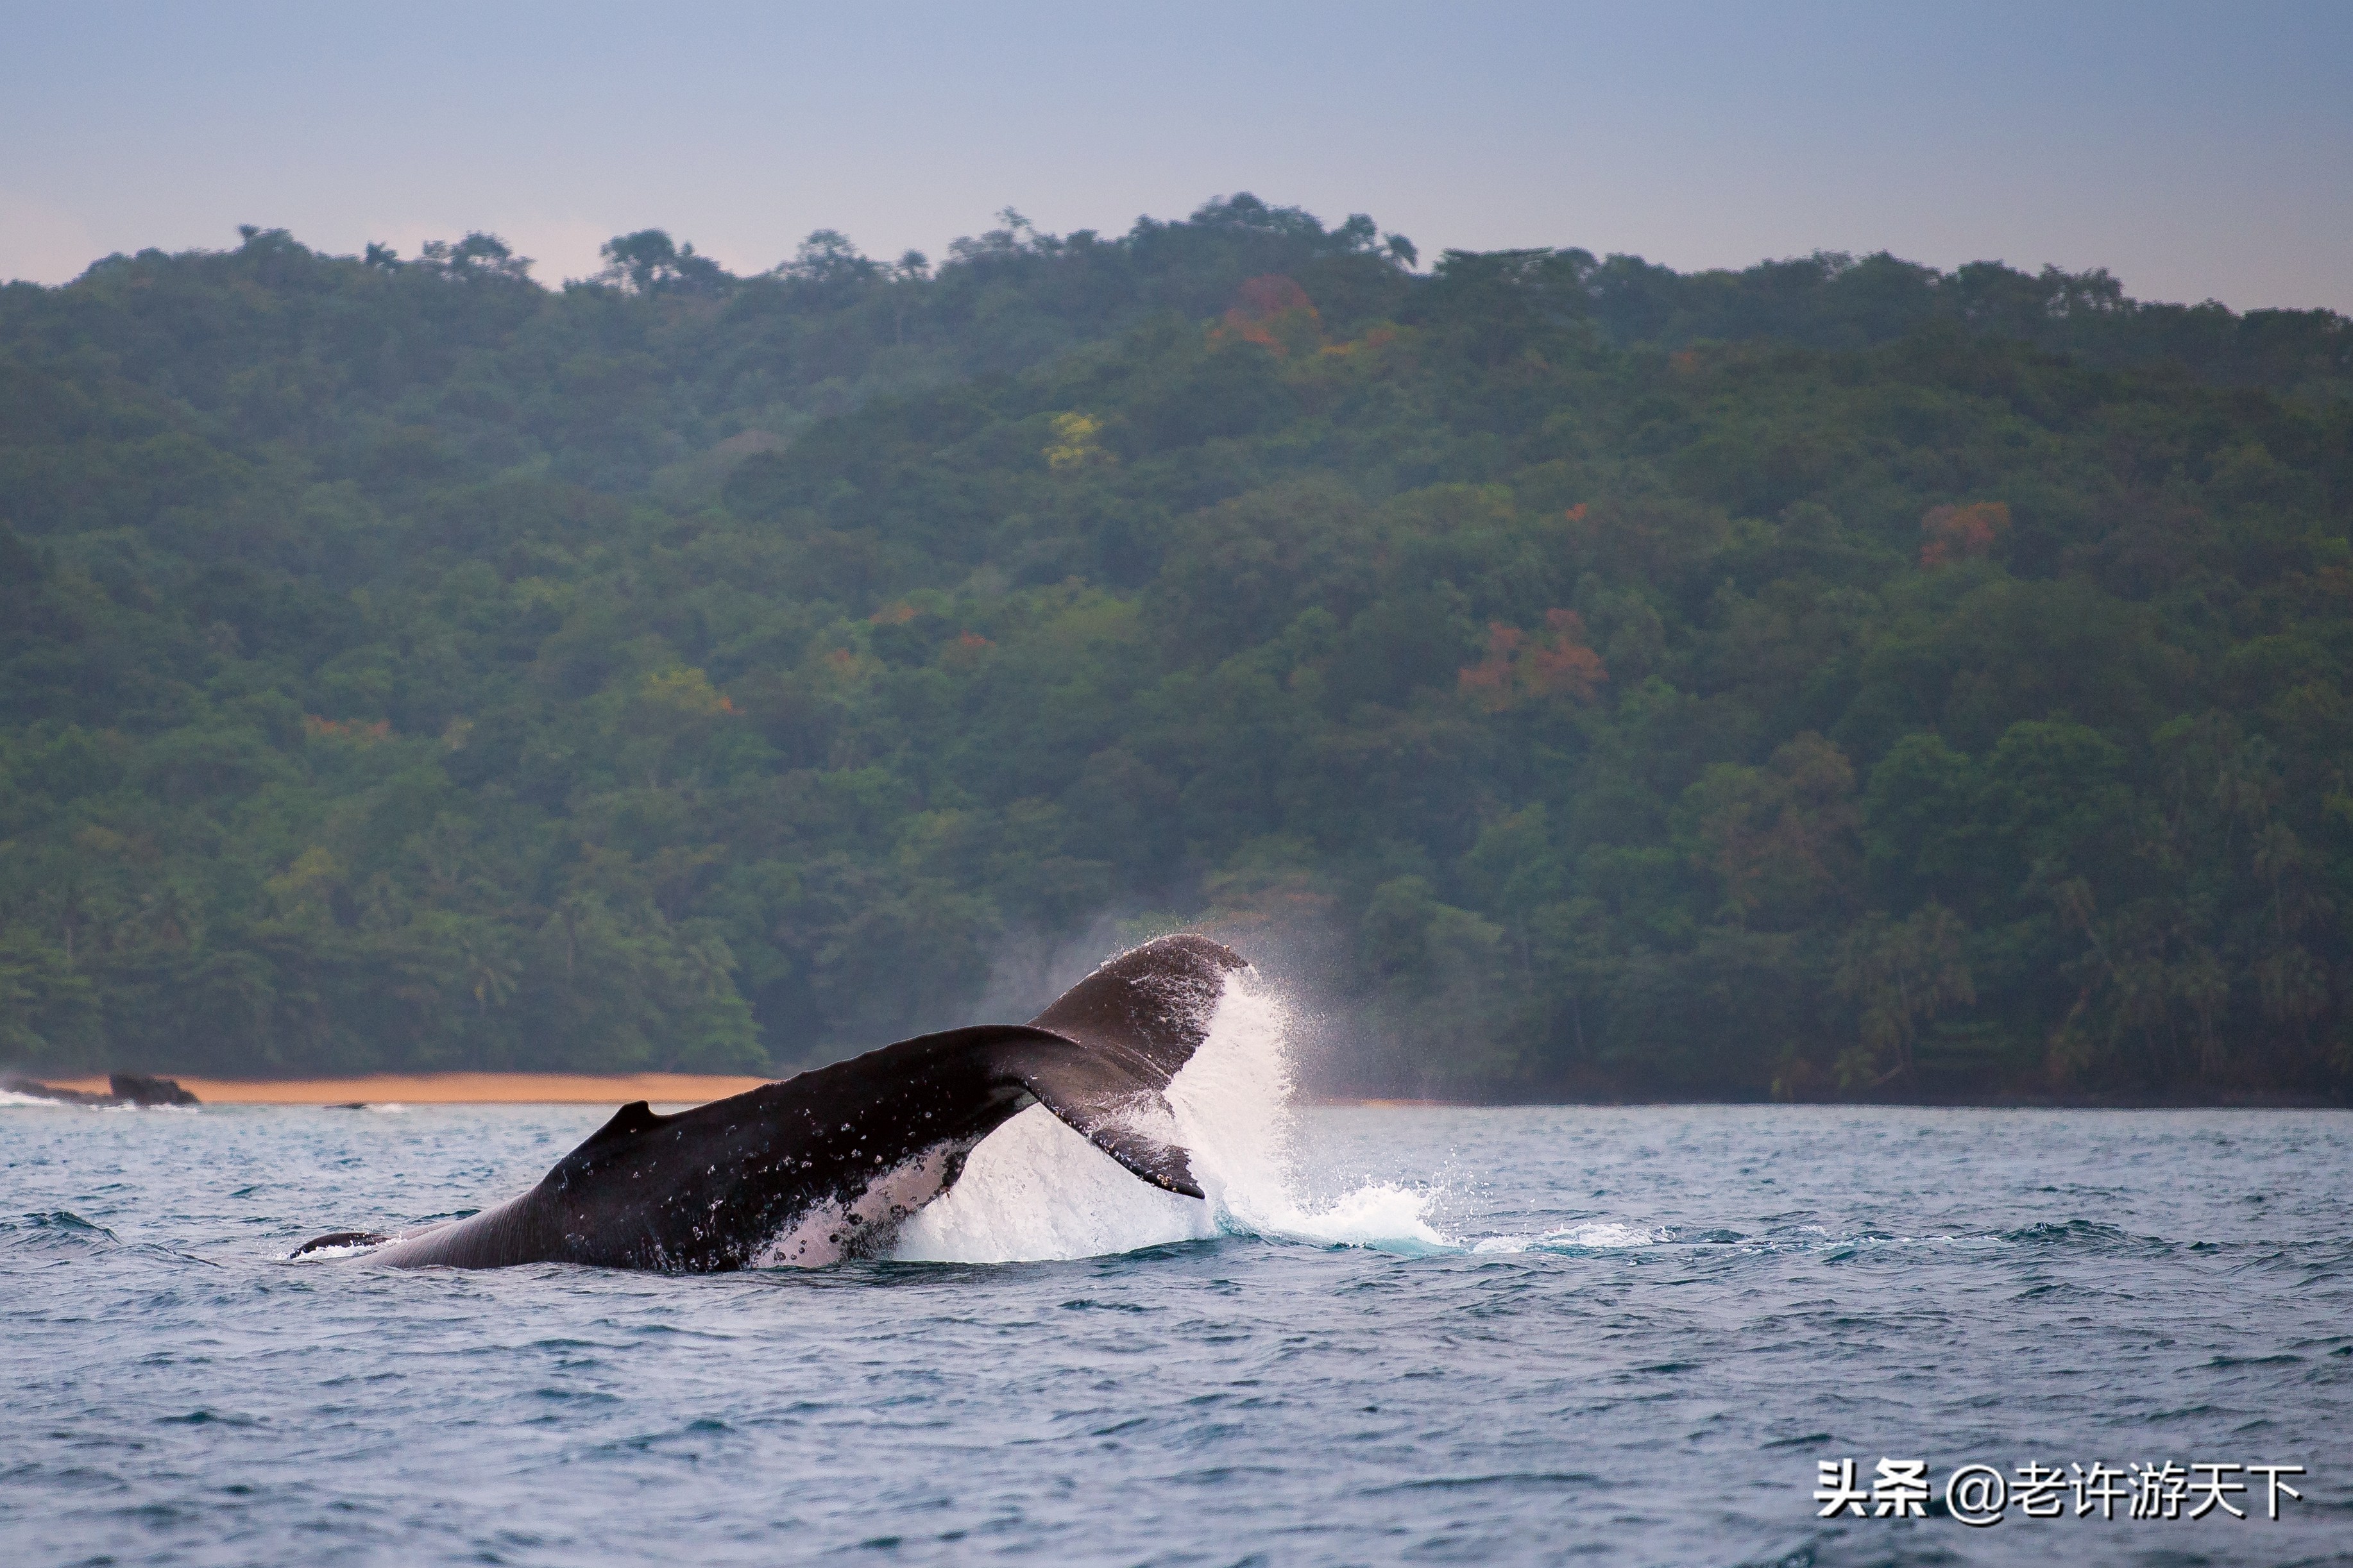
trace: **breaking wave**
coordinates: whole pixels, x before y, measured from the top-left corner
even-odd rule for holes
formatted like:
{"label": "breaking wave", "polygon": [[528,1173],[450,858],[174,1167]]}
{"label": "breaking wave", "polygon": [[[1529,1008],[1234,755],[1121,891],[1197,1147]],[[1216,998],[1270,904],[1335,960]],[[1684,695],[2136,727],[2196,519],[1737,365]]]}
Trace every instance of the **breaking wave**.
{"label": "breaking wave", "polygon": [[29,1109],[110,1113],[162,1112],[196,1113],[201,1108],[195,1106],[141,1105],[125,1101],[90,1102],[60,1100],[0,1089],[0,1109]]}

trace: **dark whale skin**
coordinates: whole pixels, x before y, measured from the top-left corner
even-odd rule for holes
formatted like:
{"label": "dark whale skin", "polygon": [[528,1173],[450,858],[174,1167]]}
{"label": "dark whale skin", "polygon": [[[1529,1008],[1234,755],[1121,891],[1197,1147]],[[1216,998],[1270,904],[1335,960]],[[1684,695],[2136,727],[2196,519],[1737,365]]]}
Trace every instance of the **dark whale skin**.
{"label": "dark whale skin", "polygon": [[1107,962],[1028,1025],[987,1026],[922,1036],[671,1116],[656,1115],[642,1100],[625,1106],[526,1193],[466,1218],[395,1238],[348,1230],[317,1237],[295,1253],[369,1246],[373,1260],[402,1267],[491,1268],[542,1261],[673,1272],[720,1272],[765,1263],[817,1264],[884,1250],[903,1218],[952,1185],[972,1147],[1020,1110],[1039,1102],[1140,1177],[1176,1193],[1201,1196],[1185,1153],[1153,1130],[1172,1128],[1162,1092],[1200,1044],[1229,973],[1247,966],[1236,953],[1209,939],[1188,935],[1160,938]]}

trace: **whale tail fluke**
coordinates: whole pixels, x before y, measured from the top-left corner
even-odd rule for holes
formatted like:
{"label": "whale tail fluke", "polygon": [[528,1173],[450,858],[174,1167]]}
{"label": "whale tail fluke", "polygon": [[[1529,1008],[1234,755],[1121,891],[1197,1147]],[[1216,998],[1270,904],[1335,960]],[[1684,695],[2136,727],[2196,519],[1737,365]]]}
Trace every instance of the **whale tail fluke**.
{"label": "whale tail fluke", "polygon": [[1105,962],[1032,1020],[1031,1025],[1103,1051],[1134,1057],[1166,1085],[1202,1045],[1229,974],[1249,965],[1237,952],[1206,937],[1186,933],[1155,939]]}
{"label": "whale tail fluke", "polygon": [[1033,1019],[1031,1026],[1078,1045],[1076,1053],[1051,1042],[1011,1039],[997,1048],[1004,1063],[1050,1111],[1140,1178],[1171,1191],[1203,1197],[1184,1150],[1174,1142],[1174,1119],[1163,1093],[1204,1041],[1229,974],[1248,966],[1237,953],[1208,938],[1187,934],[1158,938],[1108,961]]}
{"label": "whale tail fluke", "polygon": [[1176,1141],[1175,1116],[1164,1096],[1168,1077],[1136,1068],[1133,1061],[1038,1030],[1010,1031],[989,1049],[997,1077],[1013,1081],[1054,1115],[1139,1178],[1170,1191],[1196,1198],[1206,1195],[1192,1173],[1187,1153]]}

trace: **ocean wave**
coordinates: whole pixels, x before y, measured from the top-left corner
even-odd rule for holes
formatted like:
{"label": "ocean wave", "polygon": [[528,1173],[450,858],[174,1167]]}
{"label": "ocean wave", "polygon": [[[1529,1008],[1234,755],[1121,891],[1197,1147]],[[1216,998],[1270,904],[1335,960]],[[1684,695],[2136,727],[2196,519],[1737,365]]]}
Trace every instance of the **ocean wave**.
{"label": "ocean wave", "polygon": [[27,1213],[14,1219],[0,1219],[0,1239],[21,1246],[46,1247],[120,1247],[120,1239],[112,1230],[65,1209]]}

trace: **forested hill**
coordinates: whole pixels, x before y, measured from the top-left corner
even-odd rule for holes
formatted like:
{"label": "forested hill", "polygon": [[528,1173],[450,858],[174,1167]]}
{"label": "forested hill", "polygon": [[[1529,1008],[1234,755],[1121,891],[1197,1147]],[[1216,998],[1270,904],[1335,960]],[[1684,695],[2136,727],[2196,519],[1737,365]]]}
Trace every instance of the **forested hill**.
{"label": "forested hill", "polygon": [[342,259],[255,229],[235,251],[110,258],[68,287],[0,289],[0,1065],[252,1073],[466,1067],[781,1070],[1024,1000],[1025,958],[1201,921],[1288,965],[1338,1018],[1330,1088],[1462,1096],[2353,1096],[2353,330],[2337,315],[2136,304],[2108,277],[1824,257],[1697,276],[1573,250],[1419,258],[1408,241],[1240,198],[1114,237],[1004,229],[887,265],[822,232],[774,273],[738,279],[656,231],[617,237],[600,279],[550,291],[491,237]]}

